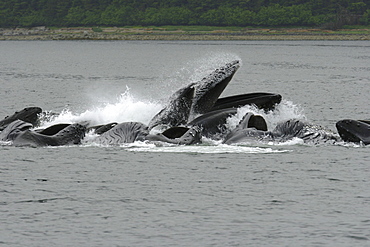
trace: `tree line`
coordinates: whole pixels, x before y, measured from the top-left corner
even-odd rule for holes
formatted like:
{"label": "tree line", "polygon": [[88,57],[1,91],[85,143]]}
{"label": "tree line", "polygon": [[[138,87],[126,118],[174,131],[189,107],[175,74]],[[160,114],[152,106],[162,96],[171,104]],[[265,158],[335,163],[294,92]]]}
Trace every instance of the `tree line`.
{"label": "tree line", "polygon": [[351,24],[370,25],[370,0],[238,0],[0,0],[0,27],[23,27],[46,26],[64,27],[83,26],[142,26],[185,25],[234,26],[319,26],[326,25],[330,28],[339,28],[344,25]]}

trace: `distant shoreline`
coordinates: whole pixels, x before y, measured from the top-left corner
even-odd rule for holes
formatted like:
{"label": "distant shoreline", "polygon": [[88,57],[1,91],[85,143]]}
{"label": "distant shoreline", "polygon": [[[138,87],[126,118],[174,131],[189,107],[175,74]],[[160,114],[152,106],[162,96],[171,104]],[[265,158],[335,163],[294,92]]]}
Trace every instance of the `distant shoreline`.
{"label": "distant shoreline", "polygon": [[314,29],[292,28],[268,29],[248,29],[237,31],[224,30],[200,31],[186,31],[179,29],[175,29],[170,31],[159,28],[118,28],[114,27],[106,28],[69,28],[51,29],[44,27],[39,27],[30,29],[23,28],[11,29],[0,29],[0,40],[92,40],[168,40],[216,41],[239,40],[339,40],[370,40],[370,29],[350,29],[335,31]]}

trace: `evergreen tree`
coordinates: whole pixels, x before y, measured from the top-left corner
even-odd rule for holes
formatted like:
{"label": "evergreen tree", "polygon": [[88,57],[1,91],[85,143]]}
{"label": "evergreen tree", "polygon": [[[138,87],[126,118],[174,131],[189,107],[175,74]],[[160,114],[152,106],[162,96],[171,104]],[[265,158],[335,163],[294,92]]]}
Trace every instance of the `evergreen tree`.
{"label": "evergreen tree", "polygon": [[369,24],[369,18],[370,0],[139,0],[29,0],[0,0],[0,27],[29,27],[42,25],[49,26],[91,26],[104,25],[108,26],[143,25],[206,25],[239,26],[251,25],[264,26],[286,26],[290,25],[313,26],[320,25],[327,23],[337,26],[348,24]]}

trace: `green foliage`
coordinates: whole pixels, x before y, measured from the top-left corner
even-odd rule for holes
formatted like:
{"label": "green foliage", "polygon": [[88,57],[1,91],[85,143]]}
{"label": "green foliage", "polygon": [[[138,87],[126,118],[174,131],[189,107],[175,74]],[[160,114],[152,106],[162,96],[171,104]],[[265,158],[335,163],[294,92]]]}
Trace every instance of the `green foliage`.
{"label": "green foliage", "polygon": [[335,26],[362,24],[369,24],[370,0],[159,0],[62,0],[0,0],[0,27],[11,27],[54,26],[58,27],[65,26],[95,26],[99,25],[110,26],[157,25],[201,25],[226,26],[316,26],[325,24]]}
{"label": "green foliage", "polygon": [[160,9],[152,8],[147,8],[143,14],[143,15],[142,23],[139,24],[146,25],[154,25],[158,26],[167,25],[184,25],[188,24],[192,15],[192,12],[186,8],[176,7],[170,7],[166,8],[158,8]]}
{"label": "green foliage", "polygon": [[103,11],[101,15],[100,22],[101,25],[110,26],[122,26],[135,25],[138,18],[137,13],[137,12],[134,8],[126,6],[116,7],[112,5],[110,6],[109,6]]}
{"label": "green foliage", "polygon": [[257,14],[254,24],[259,25],[275,26],[288,25],[296,26],[297,25],[301,25],[305,26],[316,25],[320,23],[319,19],[313,17],[311,10],[305,5],[282,6],[278,4],[274,4],[276,5],[271,5],[267,7],[262,7],[260,11]]}
{"label": "green foliage", "polygon": [[92,30],[94,32],[103,32],[103,29],[99,27],[93,27]]}
{"label": "green foliage", "polygon": [[64,19],[64,21],[67,25],[68,26],[75,26],[81,24],[86,17],[85,12],[85,10],[81,7],[77,6],[75,7],[71,7],[68,12]]}
{"label": "green foliage", "polygon": [[368,9],[363,15],[360,19],[360,23],[364,25],[370,25],[370,9]]}

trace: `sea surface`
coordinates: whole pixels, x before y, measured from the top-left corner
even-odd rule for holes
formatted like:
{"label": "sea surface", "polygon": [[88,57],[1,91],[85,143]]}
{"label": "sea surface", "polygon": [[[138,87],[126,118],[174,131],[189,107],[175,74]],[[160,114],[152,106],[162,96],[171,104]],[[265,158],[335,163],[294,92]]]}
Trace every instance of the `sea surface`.
{"label": "sea surface", "polygon": [[[88,134],[80,146],[34,148],[28,147],[14,147],[3,142],[0,149],[0,246],[277,246],[370,246],[370,146],[340,142],[332,144],[308,145],[297,139],[283,143],[228,145],[205,139],[203,144],[190,146],[157,145],[139,142],[128,145],[106,146],[94,144],[92,134]],[[113,122],[138,121],[146,124],[164,105],[172,93],[181,87],[201,79],[218,67],[238,58],[242,64],[222,96],[254,92],[269,92],[282,94],[283,100],[274,111],[265,113],[249,106],[239,109],[238,115],[228,121],[229,128],[234,127],[245,112],[252,111],[265,117],[271,130],[279,121],[297,118],[320,125],[336,133],[335,124],[340,119],[370,119],[370,43],[366,41],[127,41],[1,41],[0,46],[0,119],[28,106],[39,106],[48,114],[58,113],[58,117],[43,120],[41,128],[57,123],[69,123],[87,120],[96,124]]]}

